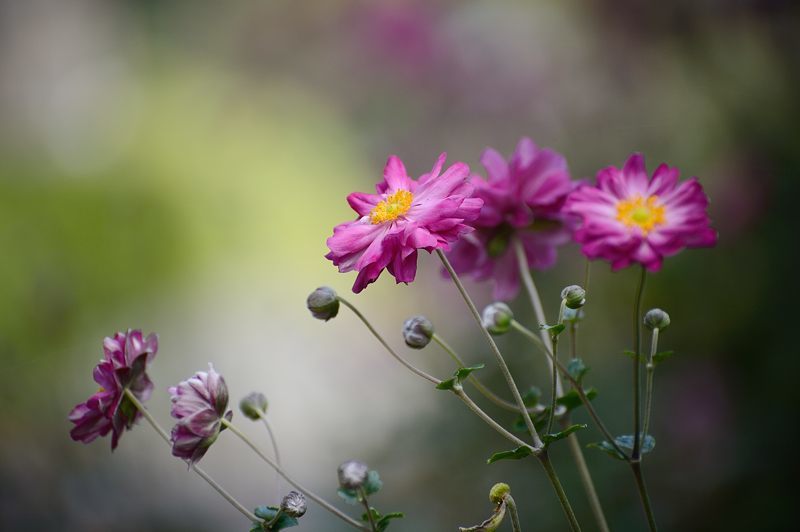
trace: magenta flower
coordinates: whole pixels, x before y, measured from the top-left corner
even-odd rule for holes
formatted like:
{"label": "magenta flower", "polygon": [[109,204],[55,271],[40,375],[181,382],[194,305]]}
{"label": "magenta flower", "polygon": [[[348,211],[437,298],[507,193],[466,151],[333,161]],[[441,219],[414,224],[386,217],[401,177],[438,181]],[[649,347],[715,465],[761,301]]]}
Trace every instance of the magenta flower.
{"label": "magenta flower", "polygon": [[210,363],[208,372],[200,371],[189,379],[169,388],[172,404],[171,415],[178,420],[171,432],[172,454],[193,463],[201,459],[217,438],[222,428],[221,418],[232,419],[232,411],[226,411],[229,398],[227,387],[223,377],[214,370]]}
{"label": "magenta flower", "polygon": [[124,393],[124,389],[129,389],[139,401],[144,402],[148,400],[152,392],[153,384],[146,373],[148,364],[154,359],[158,349],[158,336],[152,333],[144,340],[141,330],[129,330],[125,333],[119,332],[112,338],[108,337],[104,339],[104,357],[94,369],[93,376],[100,389],[85,402],[75,406],[69,414],[69,420],[75,425],[69,433],[73,440],[88,443],[99,437],[103,437],[112,432],[111,448],[115,449],[123,432],[131,427],[142,414]]}
{"label": "magenta flower", "polygon": [[418,250],[422,249],[431,252],[438,249],[448,250],[451,243],[474,229],[463,222],[477,219],[483,201],[472,197],[473,188],[469,183],[469,167],[459,161],[440,174],[447,154],[442,153],[431,171],[416,180],[409,177],[401,160],[395,156],[390,156],[384,169],[384,180],[376,185],[377,194],[353,193],[348,196],[348,203],[358,214],[358,219],[335,227],[333,236],[326,241],[330,251],[326,256],[343,272],[355,270],[359,272],[352,290],[357,293],[376,280],[385,268],[399,282],[413,282],[416,272]]}
{"label": "magenta flower", "polygon": [[585,185],[578,188],[569,196],[565,209],[582,218],[582,224],[575,233],[575,240],[581,244],[582,252],[591,259],[604,259],[610,261],[614,271],[634,263],[640,263],[650,271],[659,271],[664,258],[675,254],[685,248],[714,246],[717,240],[717,232],[711,228],[707,211],[708,200],[696,177],[678,184],[679,170],[662,164],[654,172],[652,178],[648,178],[643,156],[635,152],[627,161],[623,169],[608,167],[598,172],[596,186]]}
{"label": "magenta flower", "polygon": [[544,269],[554,266],[557,256],[556,247],[570,241],[574,220],[563,213],[562,208],[568,193],[574,188],[564,157],[553,150],[538,148],[530,138],[522,138],[509,161],[491,147],[483,152],[481,161],[487,171],[488,179],[473,177],[472,182],[476,187],[475,196],[485,201],[480,216],[472,224],[476,231],[459,240],[448,255],[457,272],[469,275],[480,281],[490,279],[494,281],[493,297],[497,300],[512,300],[519,292],[520,274],[512,239],[519,239],[524,248],[529,268]]}

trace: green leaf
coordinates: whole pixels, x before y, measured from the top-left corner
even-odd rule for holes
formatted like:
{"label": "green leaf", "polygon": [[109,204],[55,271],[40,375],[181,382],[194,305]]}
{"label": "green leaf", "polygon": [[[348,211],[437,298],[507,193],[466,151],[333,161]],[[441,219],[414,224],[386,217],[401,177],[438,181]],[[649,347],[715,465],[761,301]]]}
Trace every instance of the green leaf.
{"label": "green leaf", "polygon": [[476,365],[460,368],[455,372],[453,377],[442,382],[436,385],[436,388],[442,390],[451,390],[458,386],[474,371],[485,368],[485,364],[481,363]]}
{"label": "green leaf", "polygon": [[636,354],[634,351],[630,350],[624,350],[623,349],[622,354],[632,359],[635,359],[636,355]]}
{"label": "green leaf", "polygon": [[353,505],[359,504],[361,500],[359,495],[356,490],[342,488],[337,489],[338,495],[347,503]]}
{"label": "green leaf", "polygon": [[547,445],[559,440],[563,439],[567,437],[574,432],[578,430],[586,428],[588,426],[585,424],[574,424],[559,432],[548,434],[544,434],[541,438],[543,442]]}
{"label": "green leaf", "polygon": [[254,514],[265,521],[264,523],[254,523],[250,531],[251,532],[277,531],[299,525],[299,523],[297,519],[284,514],[281,514],[278,518],[269,528],[266,523],[270,522],[278,513],[278,508],[273,506],[260,506],[255,509]]}
{"label": "green leaf", "polygon": [[[619,447],[629,451],[633,451],[634,439],[633,435],[622,435],[616,437],[615,441]],[[648,435],[642,437],[640,443],[640,453],[645,454],[651,452],[654,448],[656,443],[654,437],[648,434]]]}
{"label": "green leaf", "polygon": [[515,449],[508,451],[504,451],[493,454],[487,461],[487,464],[491,464],[500,460],[512,459],[516,460],[524,458],[530,455],[533,451],[530,446],[522,446]]}
{"label": "green leaf", "polygon": [[612,457],[619,460],[626,460],[626,456],[617,450],[612,444],[607,441],[602,441],[600,442],[591,443],[586,446],[589,448],[595,448],[600,450]]}
{"label": "green leaf", "polygon": [[382,482],[377,471],[373,470],[370,470],[367,475],[363,488],[367,495],[371,495],[379,491],[382,487]]}
{"label": "green leaf", "polygon": [[[565,407],[568,412],[574,410],[582,405],[581,397],[575,389],[571,389],[556,400],[557,404]],[[595,388],[589,388],[583,390],[588,400],[591,401],[599,394]]]}
{"label": "green leaf", "polygon": [[657,353],[653,356],[653,360],[654,364],[658,364],[671,357],[674,355],[674,351],[670,350],[669,351],[665,351]]}
{"label": "green leaf", "polygon": [[566,326],[562,323],[560,324],[552,325],[548,325],[544,324],[540,325],[540,330],[544,330],[549,332],[551,338],[555,338],[561,334],[565,330]]}
{"label": "green leaf", "polygon": [[570,376],[581,385],[582,379],[589,370],[589,369],[580,358],[575,358],[570,360],[567,369]]}
{"label": "green leaf", "polygon": [[[370,506],[369,511],[372,516],[372,519],[376,521],[380,519],[381,519],[382,515],[380,513],[376,508]],[[365,522],[369,522],[369,518],[366,512],[361,515],[361,520]]]}
{"label": "green leaf", "polygon": [[404,513],[400,512],[391,512],[381,517],[376,523],[376,527],[379,532],[385,531],[388,527],[392,520],[399,519],[404,517]]}
{"label": "green leaf", "polygon": [[530,408],[536,406],[539,402],[541,395],[541,391],[537,386],[532,386],[522,395],[522,399],[525,406]]}

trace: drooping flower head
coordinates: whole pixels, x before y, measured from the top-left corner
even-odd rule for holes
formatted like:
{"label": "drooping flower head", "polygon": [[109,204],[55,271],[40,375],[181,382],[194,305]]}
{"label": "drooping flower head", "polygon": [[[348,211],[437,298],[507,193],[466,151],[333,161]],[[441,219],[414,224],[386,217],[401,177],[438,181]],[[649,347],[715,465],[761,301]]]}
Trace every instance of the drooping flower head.
{"label": "drooping flower head", "polygon": [[656,169],[651,178],[647,175],[643,155],[636,153],[629,157],[623,168],[609,167],[598,172],[596,186],[582,185],[571,194],[564,208],[582,218],[582,223],[575,233],[575,240],[579,242],[583,253],[591,259],[604,259],[610,261],[613,270],[624,268],[633,263],[640,263],[650,271],[659,271],[664,258],[675,254],[685,248],[714,246],[717,240],[717,232],[711,228],[707,212],[708,200],[696,177],[678,184],[679,170],[663,164]]}
{"label": "drooping flower head", "polygon": [[222,376],[209,363],[209,372],[199,371],[191,378],[169,388],[172,403],[171,415],[178,420],[171,433],[173,455],[194,463],[201,459],[217,438],[222,428],[222,418],[232,419],[232,411],[226,411],[229,399],[228,389]]}
{"label": "drooping flower head", "polygon": [[448,250],[452,242],[473,229],[463,222],[473,221],[480,212],[482,200],[472,197],[473,188],[469,183],[469,167],[459,161],[441,173],[447,154],[442,153],[431,171],[423,175],[417,180],[410,178],[401,160],[395,156],[390,156],[384,169],[384,180],[376,185],[377,194],[351,193],[346,200],[359,216],[356,220],[335,226],[333,235],[326,241],[330,251],[326,256],[342,272],[359,271],[352,290],[357,293],[376,280],[385,268],[399,282],[413,282],[416,272],[418,250],[422,249],[431,252],[438,249]]}
{"label": "drooping flower head", "polygon": [[566,162],[563,156],[552,150],[538,148],[530,138],[522,138],[510,160],[506,161],[500,153],[490,148],[484,151],[481,161],[488,174],[487,180],[474,175],[472,182],[476,189],[475,196],[485,201],[480,215],[472,224],[477,230],[463,238],[454,246],[448,257],[458,273],[467,274],[480,281],[490,279],[494,281],[493,297],[498,300],[510,300],[518,294],[520,277],[518,263],[512,241],[517,238],[523,246],[529,268],[544,269],[554,266],[557,256],[556,247],[570,241],[573,220],[564,214],[562,208],[567,195],[573,188]]}
{"label": "drooping flower head", "polygon": [[126,429],[130,429],[142,414],[124,393],[127,388],[141,402],[148,401],[154,385],[146,373],[148,364],[152,361],[158,351],[158,336],[152,333],[144,340],[141,330],[129,330],[125,333],[119,332],[112,337],[105,337],[103,346],[104,357],[93,370],[93,378],[101,388],[85,402],[75,406],[69,414],[69,420],[75,425],[69,433],[73,440],[88,443],[99,437],[103,437],[112,432],[111,446],[113,451],[117,446],[120,438]]}

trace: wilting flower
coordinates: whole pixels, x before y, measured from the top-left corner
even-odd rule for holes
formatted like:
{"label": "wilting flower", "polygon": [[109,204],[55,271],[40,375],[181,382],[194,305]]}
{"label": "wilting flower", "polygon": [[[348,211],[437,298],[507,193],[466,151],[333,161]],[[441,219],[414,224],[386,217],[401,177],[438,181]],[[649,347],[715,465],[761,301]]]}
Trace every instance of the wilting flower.
{"label": "wilting flower", "polygon": [[171,415],[179,420],[172,430],[172,454],[193,463],[201,459],[217,438],[222,428],[222,418],[232,419],[232,411],[226,411],[229,398],[227,387],[222,376],[209,363],[209,372],[199,371],[189,379],[169,388],[172,404]]}
{"label": "wilting flower", "polygon": [[357,293],[376,280],[384,268],[400,282],[411,282],[415,279],[418,250],[422,249],[431,252],[438,249],[448,250],[451,243],[473,229],[463,222],[475,220],[480,211],[483,201],[472,197],[473,187],[468,183],[469,169],[465,163],[455,163],[441,173],[447,154],[442,153],[431,171],[416,180],[409,177],[401,159],[390,155],[384,170],[384,180],[376,185],[377,194],[353,193],[348,196],[348,203],[358,213],[359,219],[335,226],[333,236],[326,241],[330,251],[326,256],[343,272],[355,270],[359,272],[352,290]]}
{"label": "wilting flower", "polygon": [[610,261],[614,271],[635,263],[641,264],[651,271],[659,271],[664,257],[675,254],[687,247],[711,247],[717,242],[717,232],[711,228],[707,211],[708,200],[696,177],[678,184],[679,170],[662,164],[654,172],[652,178],[648,178],[643,156],[637,153],[630,156],[623,168],[609,167],[598,172],[596,186],[582,185],[571,194],[564,208],[582,218],[582,224],[575,233],[575,238],[582,246],[582,252],[591,259],[601,258]]}
{"label": "wilting flower", "polygon": [[152,393],[153,385],[146,372],[148,364],[152,361],[158,350],[158,336],[152,333],[144,340],[141,330],[129,330],[125,333],[120,332],[104,339],[104,357],[93,370],[93,378],[101,388],[85,402],[75,406],[69,414],[69,420],[75,425],[69,434],[73,440],[88,443],[99,437],[103,437],[112,432],[111,448],[115,449],[123,432],[131,427],[142,414],[124,393],[127,388],[141,402],[147,401]]}
{"label": "wilting flower", "polygon": [[553,150],[538,148],[530,138],[522,138],[509,162],[495,150],[490,148],[484,151],[481,161],[488,174],[488,180],[474,176],[475,196],[485,201],[480,215],[472,224],[477,230],[459,240],[448,256],[457,273],[469,274],[479,281],[490,279],[494,281],[493,297],[498,300],[511,300],[518,294],[520,275],[517,257],[512,245],[515,238],[522,243],[529,268],[545,269],[554,265],[557,257],[556,246],[570,242],[573,219],[564,214],[562,208],[567,195],[574,188],[564,157]]}

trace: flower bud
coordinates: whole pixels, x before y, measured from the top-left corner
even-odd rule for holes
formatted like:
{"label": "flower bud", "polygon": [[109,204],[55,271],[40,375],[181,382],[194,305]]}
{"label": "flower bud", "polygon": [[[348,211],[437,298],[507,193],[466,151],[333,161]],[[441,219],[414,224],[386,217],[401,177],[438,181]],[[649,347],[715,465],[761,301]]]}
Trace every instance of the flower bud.
{"label": "flower bud", "polygon": [[423,316],[413,316],[404,322],[402,331],[403,337],[407,346],[416,349],[421,349],[428,345],[433,336],[434,330],[432,322]]}
{"label": "flower bud", "polygon": [[264,394],[257,392],[252,392],[241,399],[239,406],[244,416],[252,420],[257,420],[267,411],[268,403]]}
{"label": "flower bud", "polygon": [[298,518],[303,516],[306,512],[307,508],[307,502],[305,497],[302,493],[292,490],[281,500],[280,509],[282,512],[290,517]]}
{"label": "flower bud", "polygon": [[500,504],[504,499],[510,492],[511,490],[509,485],[505,483],[496,483],[491,489],[489,495],[490,502],[494,504]]}
{"label": "flower bud", "polygon": [[484,327],[491,333],[497,335],[503,334],[509,331],[514,317],[512,311],[505,303],[500,302],[496,302],[487,306],[482,313],[482,322]]}
{"label": "flower bud", "polygon": [[340,486],[345,489],[356,490],[362,486],[367,479],[368,471],[368,466],[362,462],[351,460],[341,464],[338,469],[338,478]]}
{"label": "flower bud", "polygon": [[337,316],[340,304],[336,293],[331,287],[319,287],[307,297],[307,307],[315,318],[326,321]]}
{"label": "flower bud", "polygon": [[577,285],[571,285],[564,288],[561,293],[561,297],[565,302],[566,307],[573,309],[577,309],[583,306],[586,302],[585,298],[586,294],[585,290],[581,287]]}
{"label": "flower bud", "polygon": [[644,317],[644,325],[650,330],[658,329],[662,330],[668,327],[670,323],[670,317],[666,312],[657,308],[656,309],[652,309],[647,312]]}

